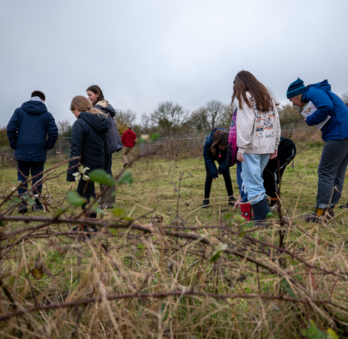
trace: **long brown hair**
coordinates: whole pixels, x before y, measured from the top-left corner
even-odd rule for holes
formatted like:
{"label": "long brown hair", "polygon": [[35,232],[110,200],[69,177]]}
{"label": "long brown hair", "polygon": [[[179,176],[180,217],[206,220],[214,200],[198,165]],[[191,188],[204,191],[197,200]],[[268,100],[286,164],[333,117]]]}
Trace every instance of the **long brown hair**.
{"label": "long brown hair", "polygon": [[213,142],[210,149],[213,156],[216,154],[218,146],[227,146],[228,144],[228,138],[229,134],[227,131],[223,130],[216,130],[213,135]]}
{"label": "long brown hair", "polygon": [[82,96],[75,96],[72,100],[70,107],[70,110],[73,110],[77,108],[79,111],[83,112],[87,112],[95,114],[100,114],[105,115],[103,112],[91,106],[93,105],[91,103],[86,97]]}
{"label": "long brown hair", "polygon": [[86,92],[89,91],[93,92],[94,94],[98,95],[98,101],[96,102],[100,101],[105,100],[104,97],[103,93],[100,87],[96,85],[92,85],[87,88]]}
{"label": "long brown hair", "polygon": [[258,110],[261,112],[268,112],[272,109],[273,105],[272,97],[266,87],[260,82],[256,78],[253,74],[247,71],[241,70],[236,76],[234,82],[232,100],[232,104],[236,97],[239,102],[239,108],[243,109],[242,108],[242,101],[244,100],[249,107],[252,108],[251,101],[246,97],[246,92],[249,92],[254,99]]}

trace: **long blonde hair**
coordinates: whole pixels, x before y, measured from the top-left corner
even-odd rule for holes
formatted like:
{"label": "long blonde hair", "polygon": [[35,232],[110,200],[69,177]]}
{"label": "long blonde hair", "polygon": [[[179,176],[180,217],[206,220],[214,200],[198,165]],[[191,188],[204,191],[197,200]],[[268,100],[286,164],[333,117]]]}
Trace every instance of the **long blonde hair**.
{"label": "long blonde hair", "polygon": [[70,107],[70,111],[71,110],[77,109],[82,112],[87,112],[95,114],[106,116],[103,112],[93,107],[91,103],[86,97],[82,96],[75,96],[72,100]]}

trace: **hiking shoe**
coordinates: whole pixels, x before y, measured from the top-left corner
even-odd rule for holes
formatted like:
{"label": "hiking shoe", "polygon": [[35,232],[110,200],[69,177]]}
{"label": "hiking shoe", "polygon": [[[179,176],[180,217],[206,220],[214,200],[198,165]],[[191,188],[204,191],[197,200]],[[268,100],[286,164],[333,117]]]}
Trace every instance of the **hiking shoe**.
{"label": "hiking shoe", "polygon": [[[93,232],[98,232],[98,231],[95,225],[90,228],[86,225],[80,225],[76,226],[71,230],[76,231]],[[86,235],[88,239],[91,239],[91,236],[92,235],[88,234]],[[79,239],[84,239],[84,236],[80,234]]]}
{"label": "hiking shoe", "polygon": [[208,199],[204,199],[203,201],[202,208],[208,208],[209,206],[209,200]]}
{"label": "hiking shoe", "polygon": [[346,205],[340,205],[340,209],[348,209],[348,203],[344,204]]}
{"label": "hiking shoe", "polygon": [[32,206],[32,211],[39,211],[44,210],[44,208],[41,202],[37,202],[33,205]]}
{"label": "hiking shoe", "polygon": [[305,220],[307,222],[313,222],[317,223],[321,221],[325,221],[323,222],[329,221],[334,218],[334,216],[333,207],[329,209],[324,209],[322,215],[318,215],[317,212],[314,212],[309,214],[305,214],[302,216]]}
{"label": "hiking shoe", "polygon": [[233,197],[229,198],[228,206],[229,205],[230,206],[234,206],[236,201],[234,197]]}
{"label": "hiking shoe", "polygon": [[127,163],[126,163],[122,166],[125,167],[129,164]]}
{"label": "hiking shoe", "polygon": [[23,214],[28,212],[27,206],[21,204],[20,206],[19,204],[18,211],[18,212]]}

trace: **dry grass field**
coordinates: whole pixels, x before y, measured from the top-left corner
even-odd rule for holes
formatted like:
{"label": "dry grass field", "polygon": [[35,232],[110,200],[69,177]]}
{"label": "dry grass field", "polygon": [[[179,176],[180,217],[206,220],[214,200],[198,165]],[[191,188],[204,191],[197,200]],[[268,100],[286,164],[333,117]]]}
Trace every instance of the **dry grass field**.
{"label": "dry grass field", "polygon": [[[337,209],[334,221],[308,225],[300,217],[302,213],[314,211],[317,186],[317,170],[321,149],[314,142],[295,158],[295,166],[288,165],[281,186],[282,212],[290,222],[282,225],[276,212],[268,228],[256,228],[233,217],[239,213],[227,205],[227,195],[222,177],[213,182],[210,208],[202,210],[205,174],[203,157],[183,157],[179,159],[143,158],[130,168],[134,180],[132,185],[118,185],[116,198],[117,208],[98,215],[98,228],[102,230],[90,239],[71,230],[80,212],[80,208],[72,208],[65,199],[68,192],[76,189],[76,184],[67,183],[64,174],[46,182],[43,195],[49,200],[49,212],[29,212],[23,220],[16,219],[16,209],[4,216],[2,220],[0,282],[2,287],[0,310],[0,336],[4,338],[282,338],[335,338],[348,336],[348,256],[346,243],[348,239],[348,211]],[[2,200],[16,184],[16,170],[3,166],[0,170],[0,183]],[[119,154],[114,157],[113,172],[115,176],[122,170],[122,158]],[[236,199],[238,194],[234,167],[231,172]],[[67,169],[66,163],[50,174],[47,179]],[[0,213],[8,212],[11,205],[7,202],[0,207]],[[60,213],[59,221],[53,218],[63,206],[70,209]],[[346,186],[342,195],[342,203],[348,201]],[[47,162],[46,169],[58,164]]]}

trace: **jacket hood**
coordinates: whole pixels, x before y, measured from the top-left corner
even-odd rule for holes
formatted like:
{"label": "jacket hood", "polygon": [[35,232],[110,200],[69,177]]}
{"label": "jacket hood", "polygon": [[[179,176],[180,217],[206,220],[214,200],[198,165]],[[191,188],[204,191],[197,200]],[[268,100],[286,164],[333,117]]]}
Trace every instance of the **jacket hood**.
{"label": "jacket hood", "polygon": [[100,106],[100,108],[104,113],[109,114],[113,117],[115,116],[116,112],[114,108],[105,100],[102,100],[96,103],[95,108],[99,108],[96,106]]}
{"label": "jacket hood", "polygon": [[227,131],[223,128],[216,128],[212,130],[209,136],[209,138],[212,138],[214,133],[216,132],[214,131],[221,130]]}
{"label": "jacket hood", "polygon": [[22,106],[21,106],[24,111],[29,114],[35,115],[39,115],[47,112],[47,108],[45,104],[43,102],[39,101],[31,101],[33,100],[25,102]]}
{"label": "jacket hood", "polygon": [[102,134],[107,132],[109,128],[109,124],[106,116],[100,114],[96,114],[85,112],[81,112],[78,118],[83,120],[90,125],[91,128],[98,134]]}
{"label": "jacket hood", "polygon": [[133,134],[134,132],[133,133],[132,129],[128,129],[123,133],[126,134]]}
{"label": "jacket hood", "polygon": [[319,88],[327,91],[331,91],[331,86],[328,82],[328,80],[325,80],[321,82],[315,84],[309,85],[305,88],[305,90],[303,94],[304,100],[306,100],[306,95],[309,89],[312,88]]}

